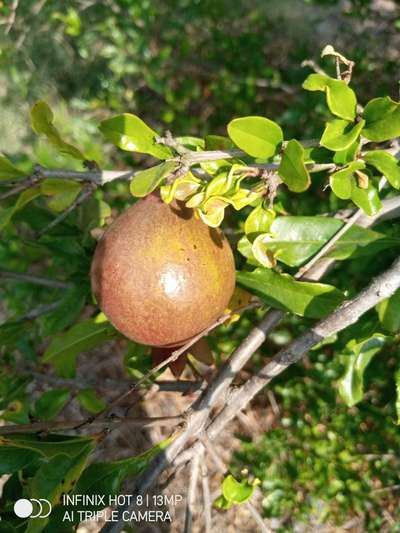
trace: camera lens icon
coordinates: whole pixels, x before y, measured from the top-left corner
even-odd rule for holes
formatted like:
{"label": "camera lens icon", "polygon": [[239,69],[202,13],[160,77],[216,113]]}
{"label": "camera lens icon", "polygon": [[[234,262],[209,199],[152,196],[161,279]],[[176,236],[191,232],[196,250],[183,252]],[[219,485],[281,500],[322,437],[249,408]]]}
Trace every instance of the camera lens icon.
{"label": "camera lens icon", "polygon": [[[15,502],[14,507],[14,512],[17,517],[22,518],[46,518],[50,515],[52,508],[51,503],[46,499],[34,499],[36,498],[29,499],[21,498]],[[34,504],[36,504],[34,508]]]}

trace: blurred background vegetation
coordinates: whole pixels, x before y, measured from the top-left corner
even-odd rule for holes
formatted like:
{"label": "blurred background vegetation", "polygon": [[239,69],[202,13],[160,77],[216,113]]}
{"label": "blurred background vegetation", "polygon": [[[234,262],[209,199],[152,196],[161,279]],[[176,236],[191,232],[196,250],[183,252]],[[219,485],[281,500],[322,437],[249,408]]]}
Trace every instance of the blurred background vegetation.
{"label": "blurred background vegetation", "polygon": [[[106,169],[147,164],[141,155],[122,154],[106,146],[96,128],[98,121],[115,113],[133,112],[160,131],[168,129],[175,135],[225,134],[225,124],[237,115],[264,115],[279,122],[287,137],[311,138],[322,130],[326,111],[321,94],[304,92],[300,85],[311,69],[301,64],[305,60],[320,61],[319,52],[328,42],[357,62],[352,82],[362,103],[373,97],[388,94],[397,99],[399,88],[400,30],[400,6],[393,0],[188,0],[107,0],[101,1],[19,0],[0,1],[0,150],[24,166],[33,161],[52,166],[77,166],[32,136],[28,118],[31,105],[41,97],[55,109],[58,127]],[[390,344],[381,357],[373,360],[366,375],[367,395],[361,403],[349,410],[338,397],[335,385],[344,368],[341,354],[350,336],[345,336],[312,352],[305,364],[297,365],[279,379],[273,389],[279,408],[268,432],[254,440],[242,435],[243,443],[234,460],[234,468],[248,467],[262,482],[265,515],[277,518],[276,527],[282,531],[306,531],[312,521],[316,527],[325,520],[343,525],[357,519],[363,531],[400,531],[400,513],[397,499],[400,435],[396,423],[394,372],[399,365],[398,341]],[[78,232],[70,229],[70,249],[53,244],[47,251],[55,260],[49,264],[48,274],[86,278],[94,241],[77,241]],[[393,259],[397,250],[390,250],[373,262],[348,261],[345,267],[331,273],[329,281],[353,294]],[[341,206],[321,189],[318,177],[310,193],[297,198],[283,194],[279,199],[291,214],[324,212]],[[39,287],[13,284],[1,292],[8,315],[25,313],[38,299],[51,301],[51,293]],[[10,229],[9,242],[0,244],[0,258],[8,269],[23,270],[43,253],[27,245],[19,249],[15,231]],[[210,341],[214,349],[225,358],[249,330],[253,316],[221,329]],[[257,364],[304,328],[307,321],[291,318],[272,335],[253,363]],[[113,208],[122,208],[130,199],[126,185],[115,183],[105,188],[104,197]],[[361,332],[377,330],[377,314],[369,313],[358,327]],[[19,344],[24,357],[34,359],[29,337]],[[44,210],[32,209],[32,226],[43,224]],[[90,206],[83,211],[75,227],[85,228]],[[399,234],[395,224],[385,223],[385,234]],[[263,401],[256,411],[262,417]],[[234,228],[239,220],[229,220]]]}

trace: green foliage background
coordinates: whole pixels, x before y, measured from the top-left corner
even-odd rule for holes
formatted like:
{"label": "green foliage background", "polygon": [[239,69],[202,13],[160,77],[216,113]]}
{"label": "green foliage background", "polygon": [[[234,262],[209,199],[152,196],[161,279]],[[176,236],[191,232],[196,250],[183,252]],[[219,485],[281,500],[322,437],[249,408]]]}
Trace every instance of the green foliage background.
{"label": "green foliage background", "polygon": [[[400,30],[400,12],[396,3],[386,10],[367,0],[340,1],[182,0],[31,2],[21,0],[13,27],[7,35],[0,35],[0,150],[26,170],[33,159],[44,165],[79,169],[79,163],[59,154],[32,134],[27,119],[31,105],[42,97],[53,104],[61,130],[104,168],[148,165],[148,156],[124,154],[106,145],[96,129],[97,122],[119,112],[132,112],[160,131],[170,129],[174,135],[226,134],[225,125],[236,116],[263,115],[279,122],[288,137],[309,138],[319,134],[328,115],[322,94],[303,91],[300,86],[310,70],[300,66],[304,59],[320,60],[316,52],[329,41],[357,62],[353,82],[362,104],[375,96],[397,95]],[[328,520],[341,524],[359,514],[367,531],[379,531],[385,524],[385,508],[395,521],[392,531],[400,530],[396,491],[380,490],[398,483],[399,430],[397,425],[395,372],[399,367],[399,323],[383,352],[371,362],[364,377],[364,400],[349,409],[337,393],[337,382],[345,370],[351,338],[359,340],[375,332],[393,333],[391,324],[380,323],[377,312],[370,312],[356,327],[312,352],[305,364],[296,365],[272,387],[282,411],[269,432],[255,443],[245,437],[232,467],[235,471],[246,465],[261,481],[266,516],[279,517],[281,531],[291,531],[297,521],[307,523]],[[2,312],[16,321],[0,331],[1,341],[13,347],[4,353],[6,364],[0,386],[5,421],[28,422],[32,412],[23,377],[10,382],[9,369],[14,367],[14,351],[26,362],[37,365],[37,343],[73,324],[85,304],[90,302],[87,272],[95,243],[89,233],[102,217],[103,200],[118,211],[131,201],[126,183],[114,183],[95,193],[95,198],[59,226],[56,232],[36,243],[19,239],[15,227],[9,228],[0,244],[0,263],[5,269],[22,271],[45,258],[41,274],[74,282],[80,287],[62,296],[59,290],[8,281],[1,286]],[[393,260],[399,250],[393,247],[369,260],[349,260],[331,273],[326,281],[354,295]],[[282,209],[296,216],[330,212],[346,205],[321,187],[322,180],[317,175],[308,194],[296,195],[280,191],[279,201]],[[253,312],[234,325],[221,327],[209,342],[223,361],[249,330],[259,312]],[[253,369],[278,348],[303,330],[309,321],[290,317],[273,333],[253,361]],[[38,230],[53,218],[44,204],[25,212],[21,235],[29,236],[29,229]],[[60,312],[21,324],[16,320],[37,305],[51,303],[62,297],[64,302]],[[234,236],[246,216],[241,213],[228,214],[225,224]],[[399,236],[398,225],[389,222],[375,228],[394,238]],[[44,419],[58,413],[46,411],[46,400],[32,410]],[[9,2],[0,2],[1,16],[5,22],[9,14]],[[93,322],[93,332],[105,338],[110,334]],[[20,490],[15,476],[7,490]],[[65,390],[56,396],[62,408]],[[260,417],[266,407],[261,400]],[[328,59],[320,63],[328,68]]]}

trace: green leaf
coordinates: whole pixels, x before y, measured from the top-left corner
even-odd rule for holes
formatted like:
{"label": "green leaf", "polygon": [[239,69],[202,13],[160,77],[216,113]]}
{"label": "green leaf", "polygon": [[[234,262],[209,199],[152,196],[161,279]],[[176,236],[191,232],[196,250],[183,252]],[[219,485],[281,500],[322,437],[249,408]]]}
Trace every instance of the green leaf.
{"label": "green leaf", "polygon": [[236,480],[233,476],[229,474],[230,475],[226,476],[222,484],[222,491],[224,498],[228,501],[233,503],[240,504],[250,499],[253,494],[254,490],[254,486],[249,484],[247,480],[244,480],[240,482]]}
{"label": "green leaf", "polygon": [[290,276],[286,274],[279,274],[271,270],[262,268],[258,268],[251,272],[237,272],[237,280],[239,284],[254,292],[269,305],[273,307],[294,313],[301,316],[305,316],[313,318],[320,318],[332,311],[342,302],[344,297],[343,293],[334,287],[329,285],[318,283],[296,281]]}
{"label": "green leaf", "polygon": [[42,326],[42,332],[43,336],[48,336],[60,332],[77,320],[82,310],[88,291],[88,287],[83,284],[79,284],[66,291],[60,303],[54,311],[43,317],[41,322]]}
{"label": "green leaf", "polygon": [[264,117],[256,116],[249,116],[232,120],[228,125],[227,129],[229,136],[238,147],[252,157],[263,158],[267,159],[275,155],[283,140],[283,134],[279,125],[272,121]]}
{"label": "green leaf", "polygon": [[354,174],[356,170],[360,170],[365,168],[365,163],[360,161],[353,161],[343,169],[331,174],[330,179],[330,185],[332,190],[338,198],[343,199],[350,199],[353,191],[353,187],[355,183]]}
{"label": "green leaf", "polygon": [[[62,494],[68,493],[72,490],[85,467],[89,457],[94,447],[94,442],[87,444],[85,448],[77,455],[72,457],[65,455],[55,455],[48,463],[44,463],[36,472],[32,479],[30,479],[28,487],[28,493],[30,498],[44,498],[48,500],[53,508],[60,502]],[[43,518],[29,518],[26,533],[39,533],[44,529],[49,521],[49,517]]]}
{"label": "green leaf", "polygon": [[48,141],[62,153],[67,154],[79,160],[83,160],[86,158],[81,151],[74,146],[64,141],[59,132],[53,123],[54,117],[53,113],[47,103],[43,101],[39,101],[31,108],[31,125],[36,134],[43,134],[47,137]]}
{"label": "green leaf", "polygon": [[95,414],[101,411],[105,408],[106,404],[97,394],[94,389],[90,388],[80,390],[76,397],[81,406],[89,412]]}
{"label": "green leaf", "polygon": [[366,123],[362,132],[363,136],[372,141],[381,142],[392,139],[400,136],[400,103],[394,101],[388,96],[384,97],[376,98],[370,101],[366,106],[363,115]]}
{"label": "green leaf", "polygon": [[294,139],[289,141],[283,153],[278,172],[283,181],[292,192],[302,192],[308,189],[311,182],[309,174],[304,162],[304,150],[301,144],[296,140]]}
{"label": "green leaf", "polygon": [[360,208],[369,216],[373,216],[379,212],[382,206],[377,189],[371,182],[369,179],[368,187],[365,189],[358,186],[355,179],[353,177],[352,186],[352,191],[351,198],[354,203]]}
{"label": "green leaf", "polygon": [[[157,455],[171,443],[173,439],[169,438],[159,443],[141,455],[128,458],[113,462],[103,463],[93,463],[86,468],[78,481],[74,490],[74,494],[101,495],[113,495],[118,494],[122,481],[128,476],[137,476],[147,467],[156,455]],[[100,507],[93,505],[91,509],[97,509]]]}
{"label": "green leaf", "polygon": [[400,329],[400,290],[397,290],[390,298],[383,301],[378,304],[377,308],[379,319],[384,328],[389,331],[393,333],[397,333]]}
{"label": "green leaf", "polygon": [[343,357],[346,364],[346,368],[344,374],[338,381],[340,395],[347,405],[350,407],[361,401],[364,393],[364,371],[374,355],[380,351],[385,343],[386,337],[381,334],[377,333],[357,343],[355,339],[351,340],[346,346],[347,354]]}
{"label": "green leaf", "polygon": [[131,181],[130,186],[131,194],[136,197],[144,197],[156,189],[162,181],[164,179],[172,174],[178,166],[176,162],[168,161],[145,170],[136,174]]}
{"label": "green leaf", "polygon": [[0,154],[0,180],[10,180],[22,178],[26,176],[26,173],[22,171],[12,164],[4,155]]}
{"label": "green leaf", "polygon": [[371,165],[384,175],[389,183],[396,189],[400,189],[400,164],[398,160],[392,155],[385,151],[381,150],[377,150],[368,152],[363,156],[366,163]]}
{"label": "green leaf", "polygon": [[62,212],[73,203],[82,189],[82,184],[71,180],[53,179],[46,179],[40,183],[40,190],[43,195],[49,196],[52,198],[47,202],[50,209],[56,212]]}
{"label": "green leaf", "polygon": [[357,102],[355,93],[344,81],[335,79],[321,74],[310,74],[304,82],[303,84],[303,88],[310,91],[324,91],[326,94],[328,107],[333,114],[346,120],[353,121],[356,116],[356,108]]}
{"label": "green leaf", "polygon": [[[269,232],[269,239],[264,244],[274,255],[276,259],[291,267],[300,266],[318,252],[340,229],[345,224],[340,220],[335,218],[316,216],[285,216],[276,218],[271,225]],[[365,247],[370,244],[382,241],[382,249],[400,245],[400,240],[386,239],[385,235],[377,232],[354,225],[339,239],[330,255],[337,259],[346,259],[354,254],[356,250]],[[242,252],[238,244],[238,251]],[[242,243],[243,248],[246,243]]]}
{"label": "green leaf", "polygon": [[160,187],[160,193],[161,197],[165,203],[171,203],[175,199],[181,201],[185,201],[190,197],[197,192],[201,185],[201,180],[197,178],[190,172],[185,175],[174,179],[172,184],[166,185]]}
{"label": "green leaf", "polygon": [[221,495],[216,498],[213,503],[214,506],[219,509],[227,510],[232,507],[233,504],[234,506],[233,502],[229,501],[221,494]]}
{"label": "green leaf", "polygon": [[16,433],[14,434],[8,434],[0,437],[0,452],[4,446],[7,450],[9,448],[31,450],[38,453],[42,457],[48,459],[63,454],[72,457],[81,453],[88,445],[95,440],[91,437],[73,437],[49,434],[45,436],[41,435]]}
{"label": "green leaf", "polygon": [[97,317],[88,319],[77,324],[64,333],[60,333],[53,338],[43,356],[43,362],[51,362],[55,367],[60,376],[69,378],[74,376],[75,372],[76,360],[78,355],[108,341],[117,335],[116,331],[107,320],[105,316],[101,313]]}
{"label": "green leaf", "polygon": [[359,136],[365,122],[362,120],[355,125],[345,120],[336,119],[327,123],[320,141],[320,145],[332,151],[341,151],[350,148],[355,143]]}
{"label": "green leaf", "polygon": [[69,399],[70,393],[68,389],[54,389],[45,392],[36,400],[33,411],[35,416],[39,419],[44,421],[49,420],[55,417],[63,408]]}
{"label": "green leaf", "polygon": [[14,206],[9,207],[0,210],[0,231],[9,224],[13,216],[20,210],[24,208],[27,204],[40,195],[39,187],[32,187],[22,192],[19,196]]}
{"label": "green leaf", "polygon": [[244,225],[244,230],[246,235],[255,236],[261,233],[265,233],[269,231],[272,223],[275,217],[275,212],[271,209],[265,209],[261,204],[253,210],[247,218]]}
{"label": "green leaf", "polygon": [[32,450],[26,449],[19,449],[12,447],[1,446],[0,451],[1,451],[0,458],[0,475],[9,474],[16,472],[25,468],[39,458],[40,458],[40,455]]}
{"label": "green leaf", "polygon": [[132,114],[125,113],[102,121],[99,127],[105,138],[120,148],[126,151],[145,153],[152,155],[159,159],[166,159],[173,156],[171,149],[161,144],[157,144],[156,139],[158,134],[137,116]]}

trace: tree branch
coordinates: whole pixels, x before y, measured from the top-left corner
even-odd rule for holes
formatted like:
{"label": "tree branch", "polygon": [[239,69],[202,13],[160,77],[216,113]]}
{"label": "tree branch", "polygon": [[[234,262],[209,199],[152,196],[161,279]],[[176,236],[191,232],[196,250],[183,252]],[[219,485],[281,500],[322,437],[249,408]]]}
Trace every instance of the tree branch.
{"label": "tree branch", "polygon": [[8,279],[20,281],[45,286],[52,288],[68,289],[72,287],[71,283],[54,280],[29,274],[22,273],[9,271],[0,269],[0,279]]}
{"label": "tree branch", "polygon": [[[64,421],[58,421],[36,422],[29,424],[23,424],[0,426],[0,435],[14,434],[19,433],[33,433],[66,430],[73,429],[84,421],[80,420],[66,420]],[[139,427],[160,426],[169,426],[171,421],[175,422],[179,422],[183,420],[183,416],[179,415],[177,416],[155,417],[121,417],[115,416],[105,419],[96,420],[95,424],[103,426],[111,426],[125,422]]]}

